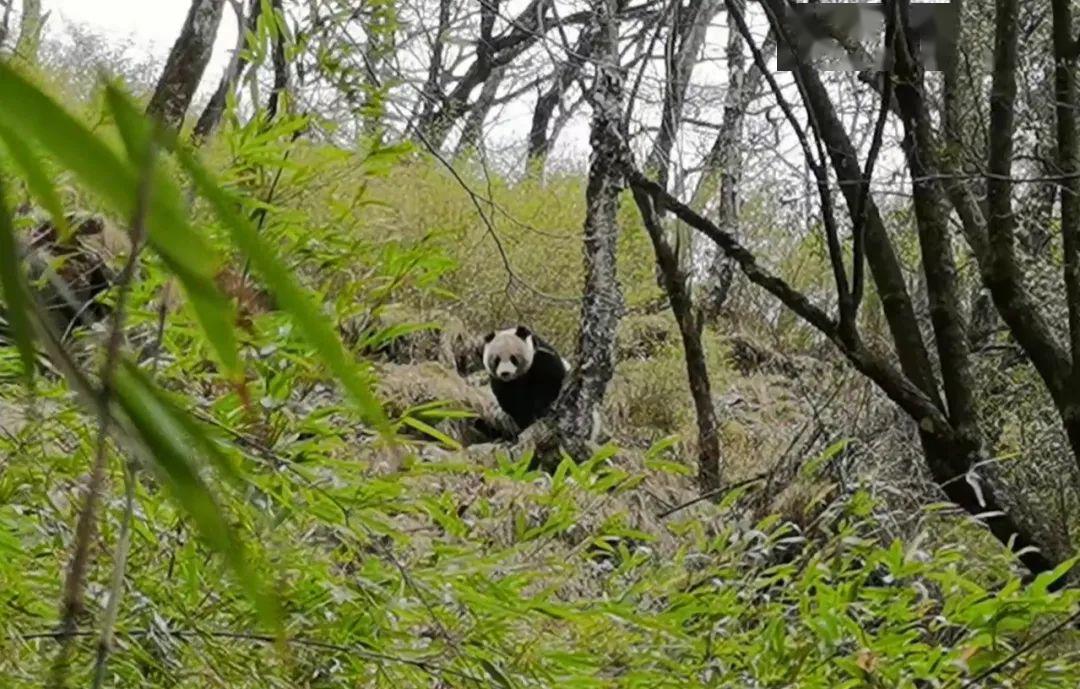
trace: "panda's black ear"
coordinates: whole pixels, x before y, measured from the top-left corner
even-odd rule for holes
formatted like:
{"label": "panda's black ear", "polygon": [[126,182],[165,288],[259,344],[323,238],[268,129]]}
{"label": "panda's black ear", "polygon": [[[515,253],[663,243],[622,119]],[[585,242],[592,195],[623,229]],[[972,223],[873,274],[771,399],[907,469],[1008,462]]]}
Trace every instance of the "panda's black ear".
{"label": "panda's black ear", "polygon": [[522,339],[527,339],[531,334],[531,332],[526,326],[518,325],[515,332],[518,337]]}
{"label": "panda's black ear", "polygon": [[493,340],[495,336],[495,332],[491,331],[484,336],[484,341],[485,343],[489,343]]}

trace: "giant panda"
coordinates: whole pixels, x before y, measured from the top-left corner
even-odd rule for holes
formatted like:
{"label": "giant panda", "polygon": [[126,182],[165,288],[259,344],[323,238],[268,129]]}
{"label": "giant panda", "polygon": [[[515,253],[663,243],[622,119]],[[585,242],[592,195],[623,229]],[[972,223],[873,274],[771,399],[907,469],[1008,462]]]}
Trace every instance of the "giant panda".
{"label": "giant panda", "polygon": [[560,393],[563,383],[570,368],[568,362],[549,344],[530,331],[526,326],[519,326],[489,333],[484,337],[483,363],[490,377],[491,388],[501,409],[508,414],[522,431],[548,412]]}

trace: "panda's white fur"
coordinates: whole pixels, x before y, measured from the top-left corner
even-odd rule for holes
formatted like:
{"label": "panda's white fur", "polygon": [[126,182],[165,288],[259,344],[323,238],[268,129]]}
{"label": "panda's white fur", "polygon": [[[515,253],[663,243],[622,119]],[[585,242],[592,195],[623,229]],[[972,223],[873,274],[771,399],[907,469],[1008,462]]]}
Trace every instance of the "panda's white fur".
{"label": "panda's white fur", "polygon": [[515,329],[505,329],[494,333],[485,343],[483,353],[484,364],[490,375],[501,380],[508,381],[513,380],[525,374],[531,367],[536,350],[535,339],[531,333],[524,338],[518,336]]}
{"label": "panda's white fur", "polygon": [[[488,335],[483,350],[483,363],[489,374],[504,380],[513,380],[523,375],[530,369],[536,352],[543,351],[559,356],[565,372],[569,372],[571,368],[570,362],[556,352],[554,348],[529,331],[523,339],[519,333],[522,327],[499,330]],[[497,363],[494,357],[498,357]]]}
{"label": "panda's white fur", "polygon": [[570,369],[569,363],[549,344],[522,325],[490,333],[486,336],[483,352],[484,365],[490,376],[492,390],[501,408],[512,417],[522,431],[538,418],[544,415],[558,396],[565,378]]}

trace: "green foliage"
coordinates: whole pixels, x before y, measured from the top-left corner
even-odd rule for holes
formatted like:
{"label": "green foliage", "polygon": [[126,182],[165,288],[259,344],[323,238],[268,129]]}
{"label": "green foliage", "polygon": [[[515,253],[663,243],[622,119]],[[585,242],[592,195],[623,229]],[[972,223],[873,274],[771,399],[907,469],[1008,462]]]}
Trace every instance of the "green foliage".
{"label": "green foliage", "polygon": [[[622,507],[603,520],[587,517],[597,500],[633,489],[635,476],[596,464],[562,465],[548,488],[509,465],[497,469],[421,462],[380,476],[356,461],[341,462],[296,448],[292,468],[282,472],[253,457],[246,459],[249,490],[261,495],[268,520],[245,519],[238,525],[245,539],[264,543],[286,607],[292,643],[288,660],[278,655],[204,558],[203,547],[170,527],[177,517],[152,491],[140,491],[136,546],[132,553],[129,600],[118,625],[120,641],[112,667],[114,686],[159,686],[182,681],[193,686],[430,686],[438,676],[452,686],[680,686],[915,687],[927,682],[949,687],[988,669],[1076,608],[1076,593],[1055,594],[1011,580],[996,592],[967,574],[966,553],[956,545],[929,552],[897,542],[878,547],[862,498],[835,505],[813,547],[800,551],[801,538],[776,519],[742,528],[715,510],[668,522],[662,534],[641,531],[633,512]],[[41,466],[21,461],[4,472],[0,541],[11,555],[0,560],[0,582],[10,611],[1,622],[0,667],[11,687],[36,686],[52,641],[23,636],[51,629],[57,578],[25,575],[54,560],[70,508],[49,503],[32,507]],[[1067,687],[1080,679],[1075,653],[1038,645],[1006,669],[1020,687]],[[78,471],[78,463],[52,463],[53,481]],[[485,485],[484,497],[469,498],[467,484]],[[110,543],[117,506],[104,521]],[[93,643],[80,643],[80,659],[92,656]]]}
{"label": "green foliage", "polygon": [[[566,459],[549,475],[530,469],[530,456],[467,454],[435,425],[462,414],[433,402],[384,420],[371,391],[377,373],[344,346],[328,322],[358,324],[357,350],[421,331],[428,323],[385,323],[380,317],[396,305],[420,314],[450,308],[473,330],[522,319],[572,350],[580,275],[581,180],[574,177],[508,183],[465,170],[461,180],[409,149],[366,141],[356,153],[294,140],[305,118],[227,126],[202,160],[154,133],[119,89],[108,89],[100,104],[108,122],[96,132],[58,106],[28,79],[0,68],[1,130],[23,135],[8,151],[33,197],[52,214],[60,194],[42,169],[72,174],[81,207],[101,208],[126,228],[145,201],[149,246],[128,296],[124,352],[112,379],[117,457],[110,448],[109,485],[119,485],[124,458],[140,458],[130,554],[107,684],[118,687],[958,687],[983,673],[982,686],[1073,687],[1080,681],[1076,631],[1053,628],[1077,610],[1078,592],[1048,592],[1045,577],[1023,586],[1002,555],[969,549],[970,524],[942,545],[918,545],[943,522],[931,513],[917,541],[883,543],[875,503],[856,487],[831,503],[803,533],[776,516],[748,524],[739,502],[751,487],[659,517],[653,495],[689,473],[676,435],[689,435],[684,364],[660,317],[632,332],[627,351],[650,350],[620,370],[616,400],[648,449],[637,465],[627,451],[608,445],[580,465]],[[40,375],[31,407],[21,379],[33,345],[27,336],[17,349],[0,347],[0,674],[5,688],[39,687],[55,652],[58,609],[86,472],[96,453],[97,419],[73,397],[100,383],[84,373],[97,360],[72,347],[71,370]],[[104,498],[69,684],[85,687],[92,670],[124,506],[109,489]],[[648,242],[627,206],[619,267],[631,306],[656,298]],[[0,227],[0,272],[15,335],[41,337],[17,314],[33,314],[13,247],[19,233],[5,212]],[[243,286],[264,289],[277,308],[260,307],[219,283],[220,269],[235,267]],[[169,312],[157,343],[160,294],[176,279],[185,287],[190,308]],[[433,441],[388,447],[371,441],[384,423],[390,430],[417,430]],[[568,300],[550,302],[518,283],[506,291],[506,266],[484,217],[492,224],[513,271],[536,290]],[[838,443],[802,465],[812,478],[843,449]],[[712,371],[723,372],[724,347],[709,336]],[[195,203],[188,207],[180,191],[189,183]]]}
{"label": "green foliage", "polygon": [[[579,238],[584,215],[584,179],[577,176],[562,176],[542,181],[529,177],[512,184],[479,170],[463,166],[451,175],[439,161],[423,158],[389,169],[387,176],[371,179],[364,191],[368,199],[367,213],[351,220],[352,237],[366,242],[390,235],[403,242],[427,245],[442,253],[449,262],[439,277],[439,293],[402,286],[395,295],[396,300],[422,309],[437,306],[449,308],[472,330],[480,332],[525,322],[563,351],[574,351],[580,307],[578,296],[583,275],[583,258]],[[631,307],[654,302],[659,294],[655,281],[651,246],[632,201],[627,198],[620,210],[619,274],[627,304]],[[316,191],[306,203],[324,205],[325,196]],[[334,167],[334,175],[341,174],[346,181],[355,172]],[[347,232],[350,224],[342,224],[339,231]]]}
{"label": "green foliage", "polygon": [[[149,153],[149,125],[129,118],[124,122],[118,121],[130,159],[123,158],[8,65],[0,64],[0,93],[20,105],[5,110],[0,117],[9,132],[19,131],[23,136],[30,136],[78,176],[83,183],[110,204],[121,217],[134,219],[140,204],[140,166]],[[174,183],[154,168],[150,194],[144,212],[149,242],[184,286],[196,314],[222,365],[233,377],[240,374],[241,366],[231,325],[233,318],[229,304],[214,284],[215,271],[219,262],[211,245],[188,224]]]}
{"label": "green foliage", "polygon": [[[234,209],[228,196],[190,153],[163,138],[116,87],[107,87],[105,101],[127,155],[120,155],[11,67],[0,63],[0,93],[20,99],[20,107],[7,113],[3,132],[12,133],[19,118],[34,120],[34,125],[20,129],[132,223],[133,238],[140,241],[143,233],[167,269],[184,286],[204,336],[224,368],[228,380],[244,393],[244,370],[236,338],[233,307],[216,284],[217,254],[210,241],[188,224],[178,189],[157,163],[155,152],[163,143],[175,151],[197,187],[211,202],[234,242],[272,284],[273,294],[359,405],[364,417],[383,433],[390,431],[379,404],[372,394],[372,381],[360,376],[332,330],[318,314],[317,308],[266,243]],[[116,352],[107,353],[109,360],[121,358],[119,369],[111,368],[109,385],[125,417],[119,420],[126,449],[141,456],[215,549],[223,554],[265,621],[276,622],[277,616],[256,571],[250,568],[238,541],[189,454],[189,447],[200,447],[211,459],[219,456],[214,445],[181,409],[167,403],[151,382]],[[61,365],[69,384],[83,396],[93,413],[112,416],[111,400],[95,392],[42,324],[47,320],[38,313],[21,276],[15,233],[9,215],[5,210],[0,236],[6,249],[0,270],[8,316],[28,377],[33,369],[33,338],[43,338],[54,364]],[[22,143],[11,137],[7,145],[31,176],[31,188],[48,202],[57,199],[54,191],[28,155]]]}
{"label": "green foliage", "polygon": [[10,326],[22,363],[23,373],[28,383],[32,383],[36,364],[31,321],[28,315],[31,308],[31,293],[22,272],[19,252],[15,230],[8,210],[3,186],[0,184],[0,293],[6,306],[5,319]]}

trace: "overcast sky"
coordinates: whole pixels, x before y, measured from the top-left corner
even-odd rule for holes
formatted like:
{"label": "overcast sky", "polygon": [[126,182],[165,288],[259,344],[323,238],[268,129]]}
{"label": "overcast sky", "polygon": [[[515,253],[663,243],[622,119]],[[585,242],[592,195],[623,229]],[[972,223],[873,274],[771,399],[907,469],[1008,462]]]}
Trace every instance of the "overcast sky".
{"label": "overcast sky", "polygon": [[[43,0],[44,10],[52,12],[46,29],[55,35],[64,31],[67,25],[78,24],[118,41],[130,41],[135,51],[148,53],[163,62],[180,30],[191,0]],[[709,89],[710,99],[719,106],[722,102],[727,72],[721,68],[726,42],[726,30],[718,19],[710,32],[703,58],[695,72],[696,87]],[[488,124],[485,139],[493,151],[508,143],[522,144],[531,118],[531,106],[527,99],[519,99],[500,110]],[[235,17],[230,7],[226,7],[211,62],[201,84],[199,96],[208,96],[216,85],[227,63],[237,35]],[[560,137],[555,157],[585,162],[588,155],[588,112],[579,112]],[[691,165],[701,154],[700,147],[709,143],[716,132],[693,132],[688,126],[674,152],[677,157],[689,156],[683,162]],[[783,130],[783,140],[791,139],[790,145],[777,147],[798,154],[790,131]],[[750,14],[751,24],[758,24],[762,18]],[[896,151],[885,151],[884,158],[895,157]],[[787,82],[787,74],[776,75],[781,82]],[[718,113],[709,111],[710,119],[717,119]],[[524,0],[509,0],[513,5]],[[639,113],[645,106],[639,105]]]}
{"label": "overcast sky", "polygon": [[[73,24],[83,25],[94,32],[120,40],[127,39],[131,41],[135,50],[144,51],[164,61],[181,28],[191,0],[43,0],[43,10],[53,12],[45,29],[55,35],[63,32],[66,26]],[[236,20],[230,7],[226,6],[211,62],[201,83],[198,95],[209,96],[223,72],[236,39]],[[508,136],[520,144],[522,127],[527,129],[531,115],[530,106],[523,101],[501,110],[498,124],[487,132],[489,144]],[[561,152],[575,154],[588,152],[588,133],[579,122],[567,127],[560,141]]]}
{"label": "overcast sky", "polygon": [[[56,33],[71,23],[84,25],[95,32],[119,39],[130,39],[137,49],[144,50],[164,61],[180,30],[190,4],[190,0],[43,0],[43,10],[52,12],[46,30]],[[214,87],[228,60],[228,54],[235,42],[236,24],[232,11],[227,7],[222,22],[212,60],[202,85],[203,89]]]}

